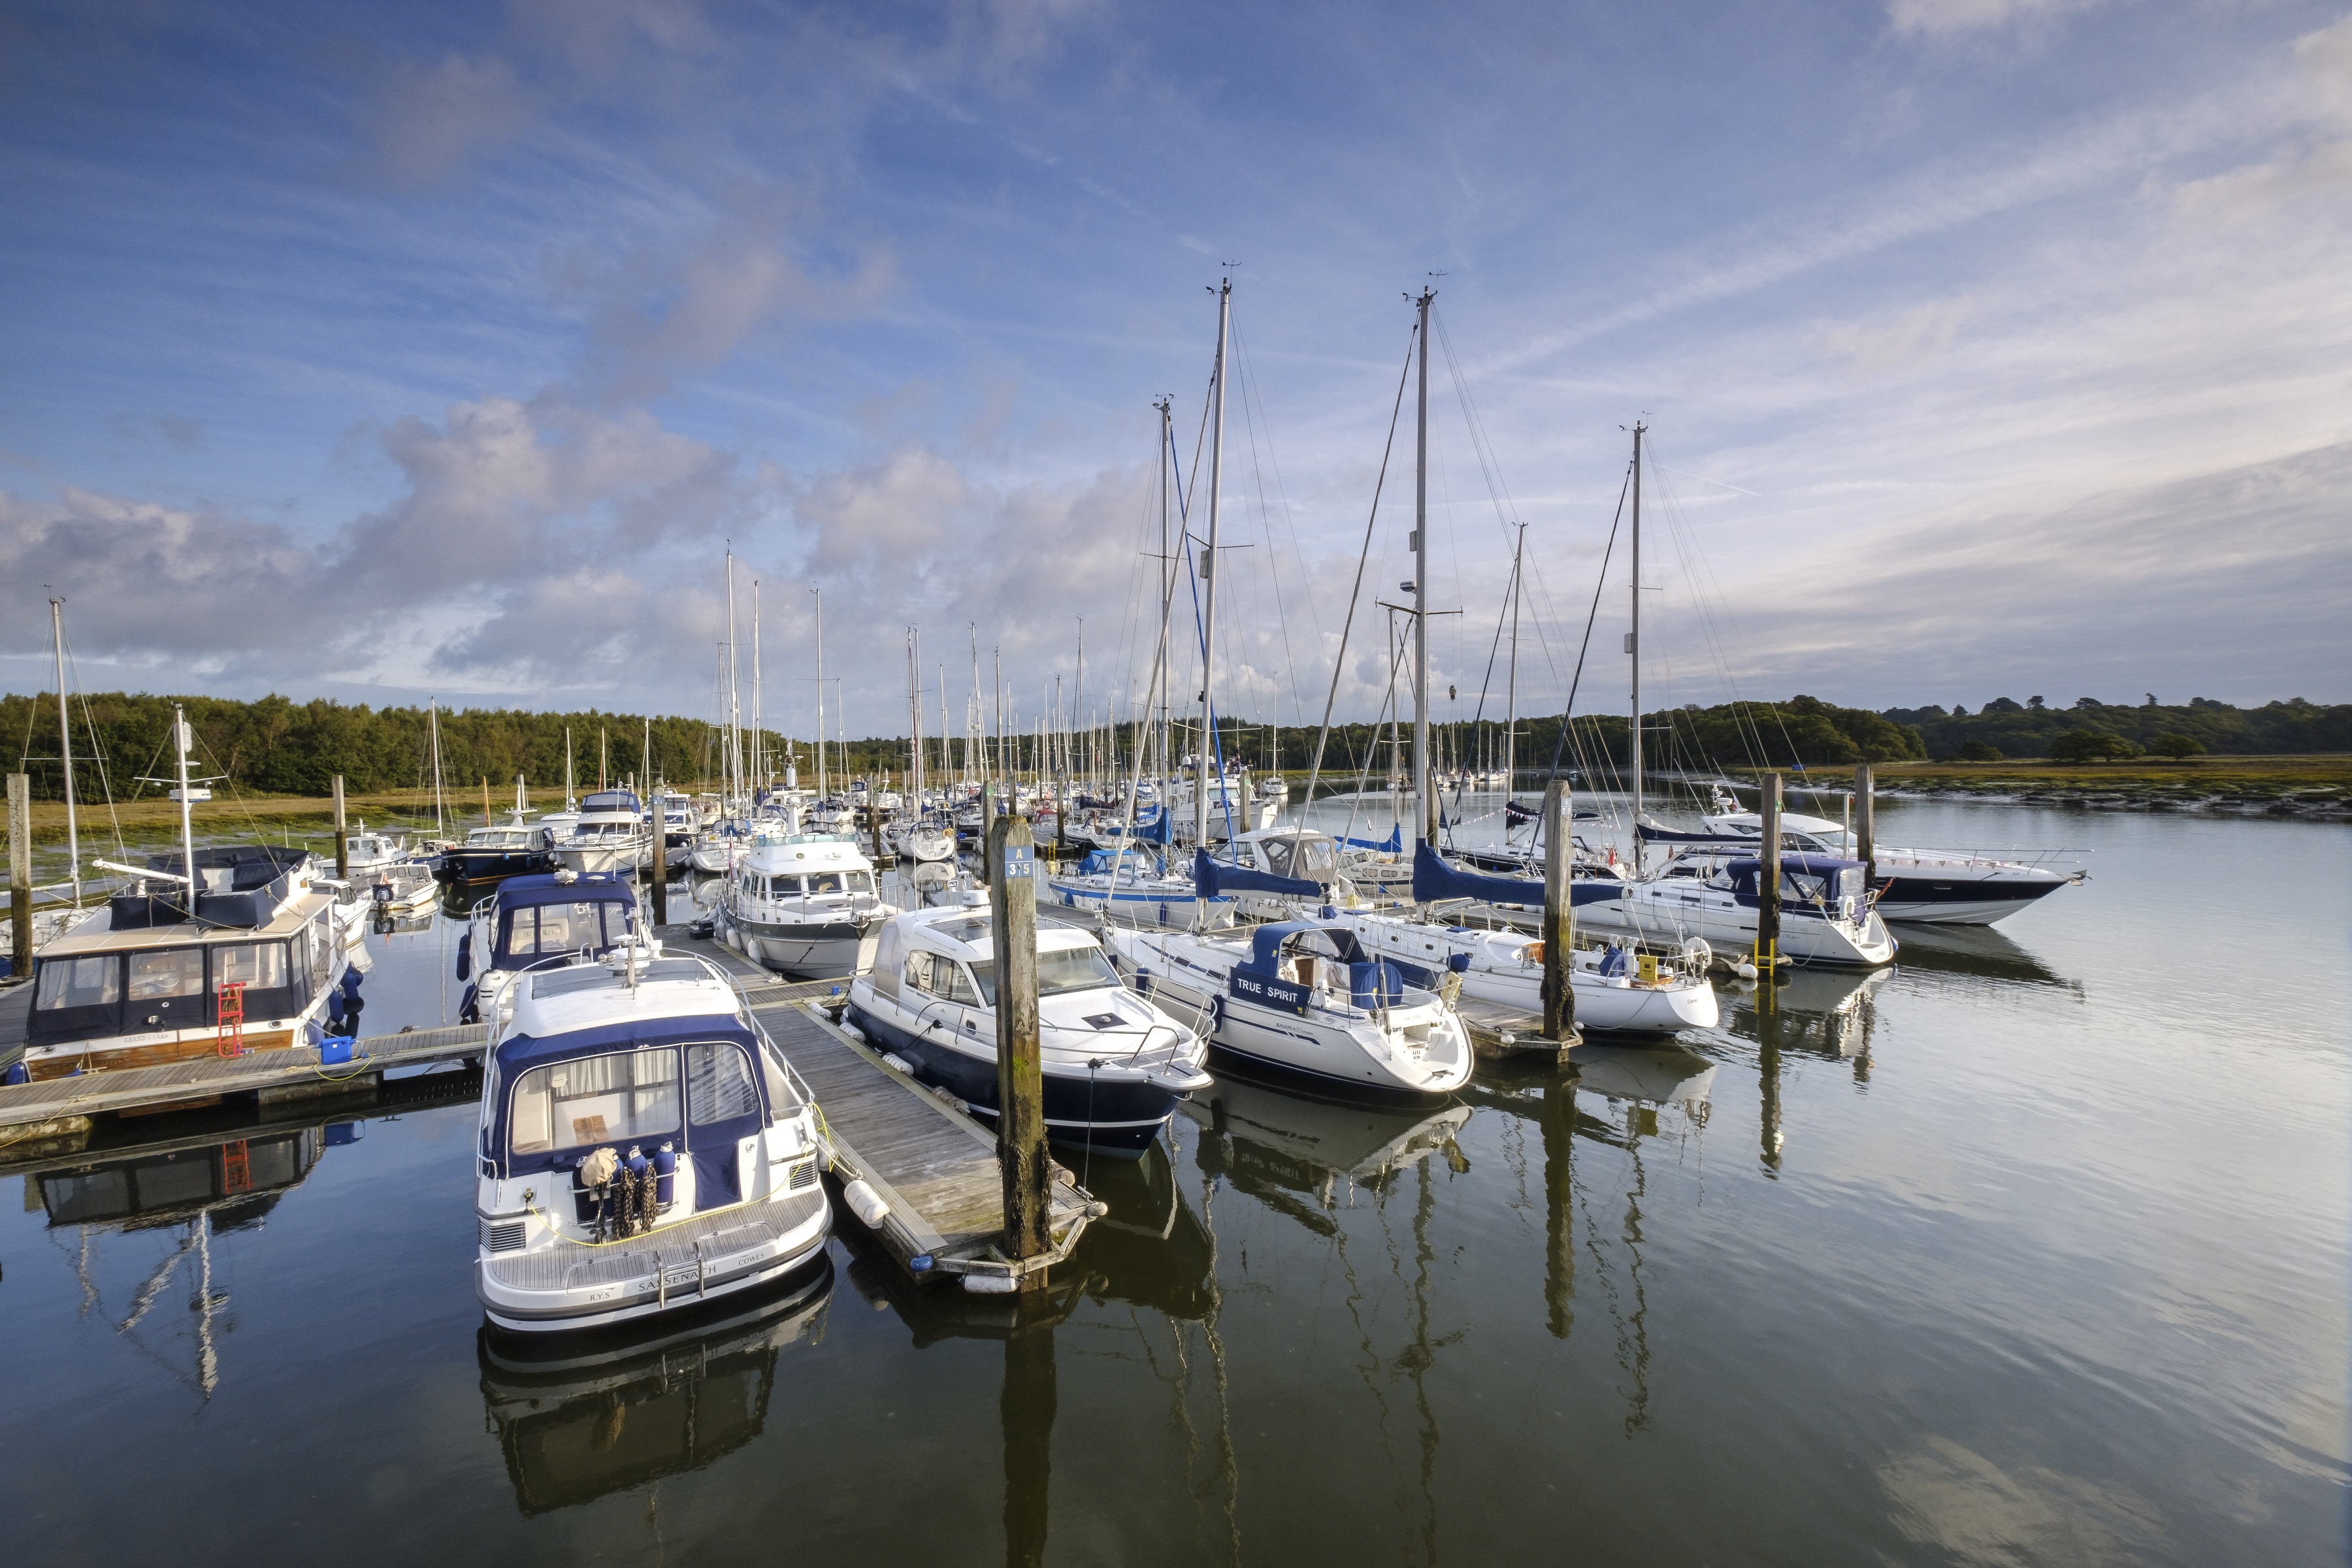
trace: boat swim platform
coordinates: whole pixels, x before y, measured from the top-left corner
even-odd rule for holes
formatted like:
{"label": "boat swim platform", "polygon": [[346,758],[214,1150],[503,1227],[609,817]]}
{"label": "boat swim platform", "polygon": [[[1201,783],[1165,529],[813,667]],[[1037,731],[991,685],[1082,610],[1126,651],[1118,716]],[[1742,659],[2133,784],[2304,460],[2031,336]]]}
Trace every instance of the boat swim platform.
{"label": "boat swim platform", "polygon": [[315,1047],[249,1051],[231,1058],[211,1054],[145,1068],[99,1070],[18,1085],[0,1085],[0,1157],[31,1152],[32,1147],[87,1142],[95,1117],[140,1115],[214,1105],[231,1096],[252,1096],[260,1106],[373,1095],[386,1071],[479,1058],[488,1043],[488,1026],[472,1024],[361,1038],[349,1062],[322,1064]]}
{"label": "boat swim platform", "polygon": [[679,927],[660,932],[665,952],[703,956],[728,972],[755,1017],[813,1094],[820,1112],[819,1137],[831,1173],[842,1185],[863,1180],[889,1209],[872,1232],[887,1254],[917,1281],[958,1275],[968,1289],[984,1292],[1013,1290],[1021,1278],[1067,1259],[1093,1215],[1093,1200],[1057,1163],[1055,1167],[1048,1227],[1053,1245],[1044,1256],[1014,1263],[999,1247],[1003,1225],[1003,1182],[994,1131],[894,1068],[834,1019],[850,980],[786,981],[710,940],[693,938]]}

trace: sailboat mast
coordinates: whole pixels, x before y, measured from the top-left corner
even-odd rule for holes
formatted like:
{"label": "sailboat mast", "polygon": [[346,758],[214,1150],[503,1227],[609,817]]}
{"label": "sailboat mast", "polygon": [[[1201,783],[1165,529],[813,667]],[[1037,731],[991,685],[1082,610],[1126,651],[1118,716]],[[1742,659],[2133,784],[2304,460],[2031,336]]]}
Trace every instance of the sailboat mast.
{"label": "sailboat mast", "polygon": [[971,644],[971,673],[970,708],[968,715],[965,753],[966,771],[971,783],[984,785],[989,775],[984,741],[983,712],[978,695],[979,665],[977,652],[976,623],[967,623]]}
{"label": "sailboat mast", "polygon": [[575,808],[574,793],[573,744],[572,729],[568,724],[565,728],[566,744],[564,808],[567,812]]}
{"label": "sailboat mast", "polygon": [[[52,596],[53,646],[58,690],[60,740],[68,841],[68,870],[75,909],[79,909],[81,895],[77,812],[62,636],[62,597]],[[26,963],[19,963],[18,969],[29,973]]]}
{"label": "sailboat mast", "polygon": [[1504,750],[1504,791],[1507,800],[1515,789],[1516,696],[1516,669],[1518,643],[1520,602],[1523,586],[1522,575],[1526,524],[1520,523],[1515,550],[1512,585],[1512,622],[1510,653],[1507,679],[1507,727]]}
{"label": "sailboat mast", "polygon": [[1172,399],[1164,398],[1153,404],[1160,416],[1159,468],[1160,507],[1161,613],[1154,679],[1147,696],[1146,725],[1152,731],[1153,752],[1151,766],[1164,786],[1169,716],[1167,707],[1169,627],[1172,607],[1173,560],[1171,549],[1171,479],[1174,460],[1171,417]]}
{"label": "sailboat mast", "polygon": [[945,691],[944,663],[937,666],[938,680],[938,692],[941,720],[940,740],[941,748],[940,762],[940,774],[943,789],[948,786],[952,763],[949,752],[949,713]]}
{"label": "sailboat mast", "polygon": [[194,863],[191,796],[188,770],[188,752],[191,742],[191,731],[185,721],[183,705],[174,704],[173,740],[177,755],[178,797],[183,835],[184,869],[188,879],[185,909],[190,920],[195,918],[197,892],[201,884]]}
{"label": "sailboat mast", "polygon": [[727,790],[730,809],[740,810],[742,793],[742,769],[740,727],[740,714],[735,601],[733,590],[733,561],[730,548],[726,554],[727,640],[728,734],[725,762],[729,776]]}
{"label": "sailboat mast", "polygon": [[754,791],[763,786],[767,776],[761,702],[762,691],[761,650],[760,580],[753,581],[752,618],[753,646],[752,672],[752,726],[751,765]]}
{"label": "sailboat mast", "polygon": [[821,587],[812,587],[809,591],[816,598],[815,625],[816,734],[818,792],[820,799],[828,798],[826,764],[824,692],[822,595]]}
{"label": "sailboat mast", "polygon": [[1642,450],[1644,426],[1638,421],[1633,429],[1632,503],[1631,590],[1631,628],[1626,643],[1630,661],[1632,712],[1630,732],[1634,868],[1637,874],[1643,869],[1643,846],[1640,832],[1643,804],[1643,746],[1640,681],[1641,508]]}
{"label": "sailboat mast", "polygon": [[1229,278],[1221,280],[1216,348],[1213,363],[1212,434],[1207,534],[1199,573],[1202,584],[1202,736],[1194,778],[1195,846],[1207,844],[1209,784],[1213,736],[1213,669],[1222,450],[1226,384],[1226,353],[1232,286]]}
{"label": "sailboat mast", "polygon": [[437,697],[429,700],[429,721],[434,783],[436,836],[446,834],[441,750],[437,724]]}
{"label": "sailboat mast", "polygon": [[1434,841],[1437,805],[1430,776],[1430,751],[1428,625],[1427,427],[1429,368],[1429,310],[1435,291],[1426,288],[1417,300],[1420,345],[1417,413],[1415,524],[1412,541],[1415,562],[1414,603],[1414,687],[1415,707],[1413,773],[1417,800],[1418,836],[1424,840]]}

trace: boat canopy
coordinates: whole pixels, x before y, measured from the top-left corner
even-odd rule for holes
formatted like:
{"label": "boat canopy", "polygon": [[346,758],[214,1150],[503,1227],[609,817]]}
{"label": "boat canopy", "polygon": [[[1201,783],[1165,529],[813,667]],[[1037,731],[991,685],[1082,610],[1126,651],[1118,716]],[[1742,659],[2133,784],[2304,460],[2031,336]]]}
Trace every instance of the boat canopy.
{"label": "boat canopy", "polygon": [[1760,831],[1739,834],[1720,834],[1710,832],[1694,832],[1668,829],[1637,822],[1633,828],[1638,838],[1645,842],[1685,844],[1738,844],[1753,845],[1759,842]]}
{"label": "boat canopy", "polygon": [[516,969],[527,967],[546,954],[576,952],[584,948],[599,953],[625,939],[634,911],[635,893],[616,873],[594,873],[581,875],[532,874],[508,879],[496,894],[491,968]]}
{"label": "boat canopy", "polygon": [[1263,892],[1318,899],[1325,894],[1324,885],[1317,881],[1283,877],[1216,860],[1206,849],[1195,849],[1193,881],[1199,898],[1213,899],[1230,892]]}
{"label": "boat canopy", "polygon": [[[200,925],[252,929],[267,925],[291,892],[291,876],[310,858],[307,849],[267,845],[214,846],[194,850],[193,875],[183,853],[175,852],[148,858],[149,869],[194,880],[194,917]],[[110,900],[110,930],[122,931],[184,922],[190,918],[185,889],[176,884],[165,894],[118,893]]]}
{"label": "boat canopy", "polygon": [[1346,926],[1307,921],[1258,925],[1252,930],[1253,951],[1244,966],[1263,974],[1274,974],[1286,947],[1296,941],[1299,945],[1291,951],[1307,951],[1352,965],[1369,961],[1354,931]]}
{"label": "boat canopy", "polygon": [[[495,1054],[497,1100],[482,1154],[498,1164],[502,1177],[528,1172],[569,1170],[597,1147],[646,1146],[675,1139],[720,1186],[733,1185],[734,1142],[768,1120],[767,1073],[761,1069],[761,1046],[740,1018],[727,1014],[624,1019],[541,1037],[518,1034],[499,1044]],[[683,1073],[676,1052],[688,1048]]]}
{"label": "boat canopy", "polygon": [[593,793],[583,798],[579,809],[582,814],[640,813],[642,807],[637,796],[632,792],[621,790]]}
{"label": "boat canopy", "polygon": [[[1780,857],[1781,900],[1805,907],[1834,905],[1848,897],[1858,897],[1864,891],[1864,862],[1821,855],[1790,853]],[[1737,901],[1753,907],[1760,902],[1759,891],[1762,858],[1751,856],[1727,861],[1724,867]]]}

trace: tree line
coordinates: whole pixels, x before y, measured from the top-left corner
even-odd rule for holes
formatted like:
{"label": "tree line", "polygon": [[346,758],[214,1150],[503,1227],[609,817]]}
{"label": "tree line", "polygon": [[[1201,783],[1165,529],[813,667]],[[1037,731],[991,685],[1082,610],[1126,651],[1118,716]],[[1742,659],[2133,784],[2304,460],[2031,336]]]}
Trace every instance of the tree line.
{"label": "tree line", "polygon": [[[2139,750],[2237,754],[2352,752],[2352,705],[2318,706],[2300,699],[2244,710],[2199,697],[2185,706],[2104,704],[2085,698],[2064,709],[1998,698],[1976,712],[1938,707],[1880,711],[1841,707],[1802,695],[1783,700],[1664,709],[1643,715],[1644,764],[1658,771],[1958,758],[2127,756]],[[325,796],[338,773],[356,794],[425,787],[433,783],[432,716],[425,709],[295,701],[276,694],[257,701],[113,692],[73,699],[77,795],[87,803],[157,794],[173,763],[168,740],[173,704],[184,704],[197,740],[191,768],[248,793]],[[577,789],[647,775],[680,788],[714,787],[722,770],[720,729],[704,720],[615,712],[460,709],[438,712],[442,780],[451,794],[508,790],[519,773],[538,790],[562,785],[568,751]],[[1558,714],[1520,719],[1514,754],[1521,784],[1559,770],[1620,772],[1630,764],[1632,731],[1624,715],[1579,715],[1566,735]],[[0,745],[10,740],[38,798],[61,799],[55,695],[0,697]],[[1367,775],[1383,788],[1391,764],[1410,768],[1412,725],[1388,725],[1336,724],[1322,758],[1323,778],[1338,786]],[[1215,751],[1229,765],[1303,773],[1313,761],[1317,731],[1220,720]],[[1440,767],[1500,768],[1506,752],[1506,725],[1492,719],[1433,725]],[[876,736],[826,744],[832,776],[905,778],[909,754],[906,737]],[[1136,724],[1069,742],[1067,771],[1103,777],[1132,769]],[[770,733],[775,777],[788,754],[810,784],[815,772],[809,743]],[[1034,731],[1005,737],[1003,757],[1023,776],[1040,771]],[[1196,749],[1199,725],[1180,723],[1172,747],[1179,756]],[[938,737],[927,738],[927,766],[935,775],[942,762]],[[1049,743],[1044,772],[1062,773],[1064,748]],[[945,759],[951,772],[964,765],[963,742],[955,738]]]}

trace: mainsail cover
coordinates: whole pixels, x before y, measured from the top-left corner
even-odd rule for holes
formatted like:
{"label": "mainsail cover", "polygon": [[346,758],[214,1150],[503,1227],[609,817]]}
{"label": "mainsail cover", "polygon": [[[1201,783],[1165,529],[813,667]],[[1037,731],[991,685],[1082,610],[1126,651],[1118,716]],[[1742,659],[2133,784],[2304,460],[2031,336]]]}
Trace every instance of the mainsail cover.
{"label": "mainsail cover", "polygon": [[[1540,880],[1507,878],[1464,870],[1445,862],[1430,844],[1423,840],[1416,846],[1413,866],[1412,894],[1418,903],[1469,900],[1498,904],[1541,907],[1545,900],[1545,884]],[[1622,897],[1622,884],[1607,879],[1571,879],[1570,891],[1571,907]]]}

